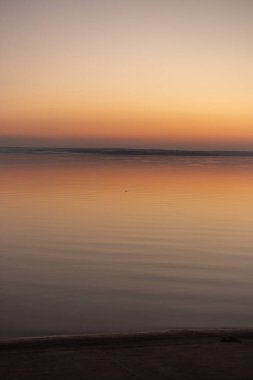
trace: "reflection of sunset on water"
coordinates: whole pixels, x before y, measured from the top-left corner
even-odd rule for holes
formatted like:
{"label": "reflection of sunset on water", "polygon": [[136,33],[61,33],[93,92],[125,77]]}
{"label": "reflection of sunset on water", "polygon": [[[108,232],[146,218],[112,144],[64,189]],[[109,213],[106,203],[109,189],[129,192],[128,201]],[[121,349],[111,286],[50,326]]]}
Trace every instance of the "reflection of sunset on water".
{"label": "reflection of sunset on water", "polygon": [[145,157],[82,156],[54,154],[1,154],[0,171],[1,216],[0,220],[1,262],[2,272],[0,285],[5,291],[2,302],[6,317],[1,323],[0,336],[9,336],[61,334],[75,334],[91,332],[146,331],[179,327],[192,327],[249,326],[252,316],[252,269],[253,161],[252,157]]}
{"label": "reflection of sunset on water", "polygon": [[[84,228],[92,223],[96,224],[108,217],[111,224],[119,224],[124,225],[126,218],[130,218],[132,213],[140,218],[152,220],[162,218],[166,226],[183,223],[202,223],[215,226],[229,217],[233,218],[233,223],[243,223],[252,221],[252,194],[253,190],[252,159],[214,158],[143,158],[137,157],[116,159],[109,157],[57,158],[37,158],[32,162],[28,160],[20,161],[17,166],[8,165],[0,167],[1,179],[1,189],[5,195],[15,193],[12,203],[22,201],[17,210],[13,209],[14,213],[22,213],[17,216],[17,220],[23,217],[27,208],[39,218],[41,213],[50,221],[53,217],[48,210],[56,210],[57,218],[76,221],[76,228]],[[3,210],[7,213],[10,206],[8,200],[2,204]],[[134,219],[126,221],[134,226]]]}

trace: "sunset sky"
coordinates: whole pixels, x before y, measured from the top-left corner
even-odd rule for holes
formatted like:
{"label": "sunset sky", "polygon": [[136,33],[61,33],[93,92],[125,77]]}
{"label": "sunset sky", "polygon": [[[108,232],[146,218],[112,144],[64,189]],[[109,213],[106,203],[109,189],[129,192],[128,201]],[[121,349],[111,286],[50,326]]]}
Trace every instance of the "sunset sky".
{"label": "sunset sky", "polygon": [[185,148],[190,149],[253,149],[253,1],[248,0],[0,0],[0,146],[93,146]]}

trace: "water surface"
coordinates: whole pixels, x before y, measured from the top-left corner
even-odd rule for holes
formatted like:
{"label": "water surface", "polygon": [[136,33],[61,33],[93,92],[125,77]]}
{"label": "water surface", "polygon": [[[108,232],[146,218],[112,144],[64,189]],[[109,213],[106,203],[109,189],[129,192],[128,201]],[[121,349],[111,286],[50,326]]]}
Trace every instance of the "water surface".
{"label": "water surface", "polygon": [[159,330],[186,327],[252,327],[253,307],[252,300],[253,278],[253,157],[141,157],[56,154],[22,154],[14,155],[1,153],[0,158],[0,223],[1,269],[0,288],[1,306],[0,337],[10,337],[44,335],[99,333]]}

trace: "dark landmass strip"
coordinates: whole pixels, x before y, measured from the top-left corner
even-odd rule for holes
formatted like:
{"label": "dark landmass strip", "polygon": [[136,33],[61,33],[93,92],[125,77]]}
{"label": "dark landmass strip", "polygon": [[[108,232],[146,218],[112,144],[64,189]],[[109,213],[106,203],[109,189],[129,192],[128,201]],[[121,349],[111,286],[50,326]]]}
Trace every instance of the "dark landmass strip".
{"label": "dark landmass strip", "polygon": [[196,156],[211,157],[213,156],[218,157],[253,157],[253,151],[244,151],[222,150],[178,150],[156,149],[143,149],[121,148],[61,148],[39,147],[0,147],[0,154],[8,153],[15,154],[35,154],[68,155],[101,155],[144,156],[186,156],[192,157]]}
{"label": "dark landmass strip", "polygon": [[54,337],[10,340],[0,341],[0,375],[2,379],[9,380],[70,380],[74,379],[105,380],[128,380],[132,379],[161,380],[169,379],[174,380],[191,380],[195,379],[216,380],[253,380],[253,365],[252,360],[253,338],[252,330],[240,330],[224,329],[222,330],[184,331],[175,331],[163,333],[102,336],[70,337]]}

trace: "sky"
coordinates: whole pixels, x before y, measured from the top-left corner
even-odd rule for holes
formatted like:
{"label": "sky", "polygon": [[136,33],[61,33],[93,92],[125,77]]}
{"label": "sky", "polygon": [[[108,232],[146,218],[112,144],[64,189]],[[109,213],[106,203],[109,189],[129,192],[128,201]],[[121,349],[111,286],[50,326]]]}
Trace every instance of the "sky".
{"label": "sky", "polygon": [[193,149],[253,149],[253,1],[248,0],[46,0],[0,0],[0,146],[52,146],[123,147]]}

